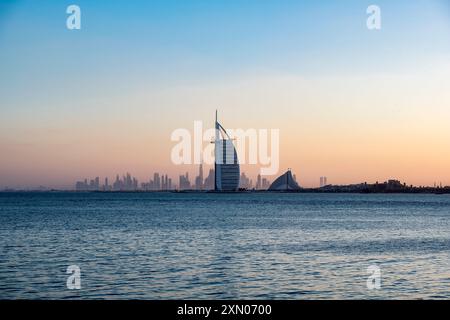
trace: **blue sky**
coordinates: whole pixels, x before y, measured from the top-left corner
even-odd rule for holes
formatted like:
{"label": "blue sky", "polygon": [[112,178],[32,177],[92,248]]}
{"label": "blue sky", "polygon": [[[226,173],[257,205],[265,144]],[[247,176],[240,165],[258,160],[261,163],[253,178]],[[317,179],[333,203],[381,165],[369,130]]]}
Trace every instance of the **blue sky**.
{"label": "blue sky", "polygon": [[82,31],[70,31],[65,28],[66,8],[72,1],[6,1],[1,4],[0,55],[0,91],[4,100],[11,103],[1,108],[15,108],[21,98],[40,97],[52,91],[53,98],[92,96],[92,90],[129,90],[144,82],[154,87],[219,81],[235,77],[264,74],[284,74],[308,76],[394,72],[407,71],[412,68],[427,68],[426,61],[443,60],[449,55],[450,5],[444,1],[415,0],[377,1],[382,10],[382,32],[367,32],[365,10],[372,1],[321,1],[217,0],[105,1],[82,0],[75,3],[82,9]]}
{"label": "blue sky", "polygon": [[404,69],[416,65],[415,61],[447,54],[450,50],[448,38],[450,23],[445,10],[450,10],[445,1],[416,0],[376,1],[382,9],[382,32],[369,32],[365,27],[366,16],[365,10],[372,1],[287,1],[249,0],[129,1],[76,1],[82,10],[82,31],[65,30],[65,9],[70,1],[39,1],[9,1],[10,5],[1,5],[2,19],[0,34],[0,65],[3,70],[1,80],[16,85],[24,80],[23,74],[39,76],[44,69],[48,74],[40,85],[61,83],[61,76],[70,73],[72,79],[86,79],[93,67],[96,71],[95,81],[99,78],[119,77],[123,73],[137,81],[143,78],[157,82],[187,81],[245,73],[266,72],[304,74],[376,72],[385,69]]}

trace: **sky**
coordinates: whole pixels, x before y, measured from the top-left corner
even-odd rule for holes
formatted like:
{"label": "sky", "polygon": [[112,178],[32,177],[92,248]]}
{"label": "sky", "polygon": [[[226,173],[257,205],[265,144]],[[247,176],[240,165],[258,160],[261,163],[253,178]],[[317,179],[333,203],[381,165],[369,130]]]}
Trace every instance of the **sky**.
{"label": "sky", "polygon": [[[212,127],[216,108],[224,128],[280,129],[280,173],[291,167],[301,186],[313,187],[318,185],[320,176],[328,176],[328,183],[339,184],[382,181],[396,179],[415,185],[450,184],[450,2],[445,0],[365,0],[329,1],[251,0],[65,1],[44,0],[38,1],[2,0],[0,4],[0,187],[25,188],[40,186],[71,188],[77,180],[115,175],[129,172],[144,182],[156,172],[166,172],[176,180],[179,174],[189,171],[192,178],[199,168],[193,165],[174,165],[171,160],[171,133],[178,128],[193,130],[194,121],[199,120]],[[66,7],[76,3],[81,9],[81,30],[66,29]],[[381,30],[368,30],[366,8],[374,3],[381,8]],[[259,166],[242,166],[253,179],[258,172]]]}

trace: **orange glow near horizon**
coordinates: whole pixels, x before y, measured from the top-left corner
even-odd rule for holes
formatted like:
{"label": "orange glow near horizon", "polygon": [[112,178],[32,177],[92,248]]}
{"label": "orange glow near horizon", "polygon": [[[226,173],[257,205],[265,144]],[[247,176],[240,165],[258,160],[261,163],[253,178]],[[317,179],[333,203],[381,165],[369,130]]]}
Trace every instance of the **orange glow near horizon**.
{"label": "orange glow near horizon", "polygon": [[[291,167],[302,186],[316,187],[320,176],[327,176],[330,183],[337,184],[384,181],[395,178],[412,185],[431,185],[435,182],[450,186],[450,128],[447,124],[450,114],[446,106],[450,105],[450,88],[435,76],[436,86],[420,87],[421,81],[398,81],[395,96],[387,83],[393,79],[380,79],[380,85],[374,87],[374,79],[367,79],[369,88],[359,84],[359,92],[352,92],[352,88],[359,80],[353,78],[334,92],[327,89],[332,80],[309,80],[292,78],[256,80],[239,85],[194,89],[178,88],[163,95],[134,94],[130,97],[126,123],[121,121],[123,114],[113,110],[100,122],[94,118],[79,118],[63,119],[55,125],[30,128],[26,122],[20,127],[2,129],[0,172],[2,186],[32,186],[45,185],[59,187],[71,187],[76,180],[98,176],[113,179],[115,175],[129,172],[141,181],[147,181],[154,172],[168,173],[177,183],[179,175],[188,171],[192,178],[198,173],[198,166],[192,165],[175,166],[171,163],[170,152],[175,143],[170,141],[170,133],[177,128],[193,129],[193,120],[203,120],[206,129],[213,124],[214,109],[207,106],[213,104],[208,98],[219,95],[224,107],[219,109],[220,122],[228,128],[280,129],[280,173]],[[242,165],[242,170],[255,181],[259,166]],[[178,99],[189,106],[189,113],[178,112],[175,103]],[[157,112],[143,109],[146,104],[160,105]],[[426,108],[422,108],[428,96],[432,97]],[[445,89],[438,99],[436,89]],[[233,96],[232,92],[240,92],[241,97]],[[256,103],[246,107],[252,98]],[[372,98],[370,92],[377,92]],[[321,96],[320,91],[328,93]],[[272,181],[276,177],[267,177]],[[208,169],[205,165],[205,176]]]}

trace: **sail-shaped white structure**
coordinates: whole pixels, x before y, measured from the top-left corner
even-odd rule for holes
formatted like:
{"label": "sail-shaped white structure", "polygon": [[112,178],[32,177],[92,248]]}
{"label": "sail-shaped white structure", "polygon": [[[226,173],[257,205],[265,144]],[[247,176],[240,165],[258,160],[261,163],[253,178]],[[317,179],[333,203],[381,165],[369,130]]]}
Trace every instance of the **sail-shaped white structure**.
{"label": "sail-shaped white structure", "polygon": [[226,131],[217,120],[217,112],[216,110],[215,129],[215,191],[237,191],[239,186],[240,171],[237,154],[232,140]]}

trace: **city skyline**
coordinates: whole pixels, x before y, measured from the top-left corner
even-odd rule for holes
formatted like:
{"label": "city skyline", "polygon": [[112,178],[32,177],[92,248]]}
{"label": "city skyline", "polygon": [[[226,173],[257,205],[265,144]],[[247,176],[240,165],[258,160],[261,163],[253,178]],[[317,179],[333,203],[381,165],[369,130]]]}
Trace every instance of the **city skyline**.
{"label": "city skyline", "polygon": [[[66,5],[46,0],[37,2],[24,0],[0,4],[0,153],[0,188],[69,188],[82,177],[107,176],[114,180],[116,172],[132,171],[137,180],[144,181],[150,171],[165,172],[177,183],[181,174],[196,175],[197,167],[188,165],[176,166],[170,162],[171,133],[178,128],[191,128],[194,121],[199,120],[214,128],[210,115],[218,108],[221,113],[221,121],[231,128],[280,129],[279,175],[290,167],[305,187],[318,186],[320,177],[328,177],[334,184],[371,183],[396,179],[418,186],[450,185],[450,108],[450,62],[450,7],[445,0],[419,1],[376,1],[381,8],[382,26],[380,30],[368,30],[366,25],[368,1],[349,0],[343,4],[330,1],[308,2],[284,0],[273,2],[223,0],[209,1],[117,1],[113,4],[82,0],[77,2],[83,13],[81,30],[67,30],[66,25]],[[255,180],[259,167],[243,164],[240,168]],[[211,167],[204,165],[206,174]]]}
{"label": "city skyline", "polygon": [[[141,179],[137,178],[127,171],[125,174],[115,174],[111,180],[108,176],[104,177],[96,176],[76,181],[71,186],[59,189],[41,185],[35,187],[19,188],[3,187],[0,191],[10,191],[14,190],[33,191],[65,190],[70,191],[180,191],[184,190],[201,191],[214,191],[214,186],[215,174],[213,168],[209,168],[207,176],[203,172],[203,164],[198,165],[198,175],[194,176],[192,180],[189,177],[189,171],[174,177],[164,173],[155,172],[147,178]],[[328,177],[320,176],[316,185],[308,186],[304,186],[297,179],[297,175],[293,173],[292,180],[299,184],[301,188],[307,190],[314,189],[326,191],[335,190],[347,191],[351,189],[356,192],[363,190],[365,186],[392,185],[414,189],[449,189],[450,186],[442,183],[442,181],[436,181],[431,185],[418,185],[408,184],[397,179],[379,180],[371,182],[363,181],[346,184],[337,184],[329,183]],[[240,190],[268,190],[272,183],[269,179],[258,174],[252,178],[252,176],[247,176],[247,172],[241,172],[240,176],[239,187]],[[285,174],[274,178],[279,178]],[[289,168],[287,172],[291,172]]]}
{"label": "city skyline", "polygon": [[[203,165],[199,165],[199,174],[193,178],[193,182],[189,177],[189,173],[180,174],[177,180],[164,173],[154,172],[151,178],[143,179],[140,183],[140,180],[129,173],[123,174],[116,174],[114,181],[107,177],[103,177],[97,176],[93,178],[87,178],[76,182],[71,190],[82,191],[159,191],[182,190],[188,190],[209,191],[214,190],[214,184],[215,174],[213,169],[210,169],[206,178],[203,174]],[[264,178],[259,174],[253,179],[247,177],[246,173],[242,171],[240,178],[239,189],[253,190],[267,190],[270,185],[270,180]]]}

